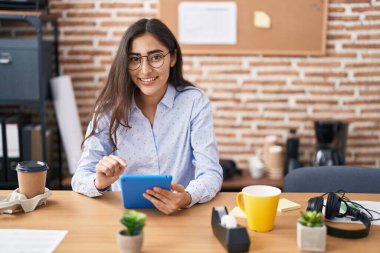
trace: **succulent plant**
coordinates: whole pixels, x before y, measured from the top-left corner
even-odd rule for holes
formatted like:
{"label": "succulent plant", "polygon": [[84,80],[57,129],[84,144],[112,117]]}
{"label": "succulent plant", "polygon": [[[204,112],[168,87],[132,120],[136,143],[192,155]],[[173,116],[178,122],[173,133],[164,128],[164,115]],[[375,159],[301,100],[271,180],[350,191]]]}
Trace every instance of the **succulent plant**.
{"label": "succulent plant", "polygon": [[305,226],[312,227],[322,227],[324,224],[323,218],[321,212],[313,211],[304,211],[306,212],[301,212],[301,216],[298,222]]}
{"label": "succulent plant", "polygon": [[133,210],[128,210],[123,216],[120,221],[125,227],[125,230],[123,230],[122,234],[131,236],[138,235],[140,234],[145,224],[146,219],[146,215],[143,213]]}

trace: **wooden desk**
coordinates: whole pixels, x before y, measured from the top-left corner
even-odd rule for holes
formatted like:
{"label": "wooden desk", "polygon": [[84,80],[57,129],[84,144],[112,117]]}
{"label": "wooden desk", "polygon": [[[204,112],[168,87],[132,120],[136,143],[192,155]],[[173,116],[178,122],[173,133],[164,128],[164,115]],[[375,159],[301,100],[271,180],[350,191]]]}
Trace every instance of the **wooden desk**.
{"label": "wooden desk", "polygon": [[248,170],[242,170],[242,175],[236,175],[230,179],[226,180],[223,181],[222,187],[222,191],[241,191],[241,189],[247,186],[252,185],[268,185],[280,188],[284,187],[283,186],[283,179],[273,180],[274,179],[269,179],[266,175],[261,178],[252,178]]}
{"label": "wooden desk", "polygon": [[[0,215],[0,228],[29,229],[47,229],[68,230],[68,233],[55,252],[67,252],[71,253],[80,252],[118,252],[118,247],[116,241],[116,234],[122,227],[119,220],[125,211],[122,206],[120,193],[110,192],[99,198],[89,198],[70,191],[54,191],[46,206],[28,214],[6,215]],[[221,193],[212,201],[205,204],[200,204],[171,216],[167,216],[155,210],[142,210],[148,216],[146,225],[144,229],[144,239],[143,252],[208,252],[226,252],[212,232],[211,224],[211,207],[226,205],[229,211],[235,206],[236,193]],[[251,240],[250,252],[298,252],[296,241],[296,221],[299,216],[299,210],[278,214],[273,231],[265,233],[249,232]],[[327,238],[327,252],[379,252],[380,244],[380,226],[372,226],[369,237],[355,240],[341,239],[329,236]],[[302,204],[304,209],[308,199],[316,194],[304,193],[286,193],[281,196]],[[367,195],[359,194],[348,194],[354,200],[371,200],[380,201],[380,194]],[[245,221],[239,220],[239,224],[246,225]],[[8,192],[0,191],[0,195]]]}

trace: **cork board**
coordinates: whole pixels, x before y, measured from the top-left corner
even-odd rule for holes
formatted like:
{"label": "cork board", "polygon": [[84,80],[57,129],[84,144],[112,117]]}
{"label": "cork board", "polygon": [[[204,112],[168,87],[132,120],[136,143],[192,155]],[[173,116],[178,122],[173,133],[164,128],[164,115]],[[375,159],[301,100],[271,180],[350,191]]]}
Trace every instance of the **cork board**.
{"label": "cork board", "polygon": [[[294,56],[311,56],[324,55],[326,50],[326,39],[328,0],[237,0],[233,1],[229,0],[206,0],[208,1],[196,0],[183,1],[175,0],[160,0],[159,9],[159,18],[171,29],[178,39],[178,7],[180,2],[231,2],[236,3],[237,9],[237,40],[236,44],[213,45],[207,44],[180,44],[184,54],[191,55],[267,55]],[[270,18],[270,27],[263,28],[254,25],[254,20],[257,16],[258,12],[267,14]]]}

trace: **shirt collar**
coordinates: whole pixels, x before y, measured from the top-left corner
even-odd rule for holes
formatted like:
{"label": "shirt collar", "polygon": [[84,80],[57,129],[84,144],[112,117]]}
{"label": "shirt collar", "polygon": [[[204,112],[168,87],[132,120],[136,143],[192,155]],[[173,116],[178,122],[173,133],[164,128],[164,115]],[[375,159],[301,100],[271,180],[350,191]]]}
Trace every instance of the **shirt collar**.
{"label": "shirt collar", "polygon": [[161,101],[159,102],[161,103],[168,107],[168,108],[172,108],[173,107],[176,91],[173,85],[169,84],[165,94]]}
{"label": "shirt collar", "polygon": [[138,109],[135,99],[135,91],[137,88],[136,86],[135,89],[133,91],[131,105],[131,111],[136,110],[134,109]]}
{"label": "shirt collar", "polygon": [[[169,84],[164,96],[159,103],[159,104],[161,103],[168,107],[168,108],[172,108],[173,106],[176,93],[176,90],[173,85]],[[133,93],[131,107],[132,111],[138,108],[136,103],[134,94]]]}

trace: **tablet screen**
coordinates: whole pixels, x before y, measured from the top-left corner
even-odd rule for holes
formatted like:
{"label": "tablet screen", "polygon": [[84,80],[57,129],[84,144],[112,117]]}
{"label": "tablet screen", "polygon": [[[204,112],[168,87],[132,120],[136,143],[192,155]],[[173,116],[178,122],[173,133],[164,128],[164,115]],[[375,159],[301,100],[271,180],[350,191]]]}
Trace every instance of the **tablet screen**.
{"label": "tablet screen", "polygon": [[148,189],[153,189],[153,187],[158,187],[169,190],[171,189],[171,185],[172,177],[171,175],[123,175],[120,177],[121,183],[121,187],[123,203],[124,208],[155,208],[153,204],[149,201],[143,197],[143,193]]}

